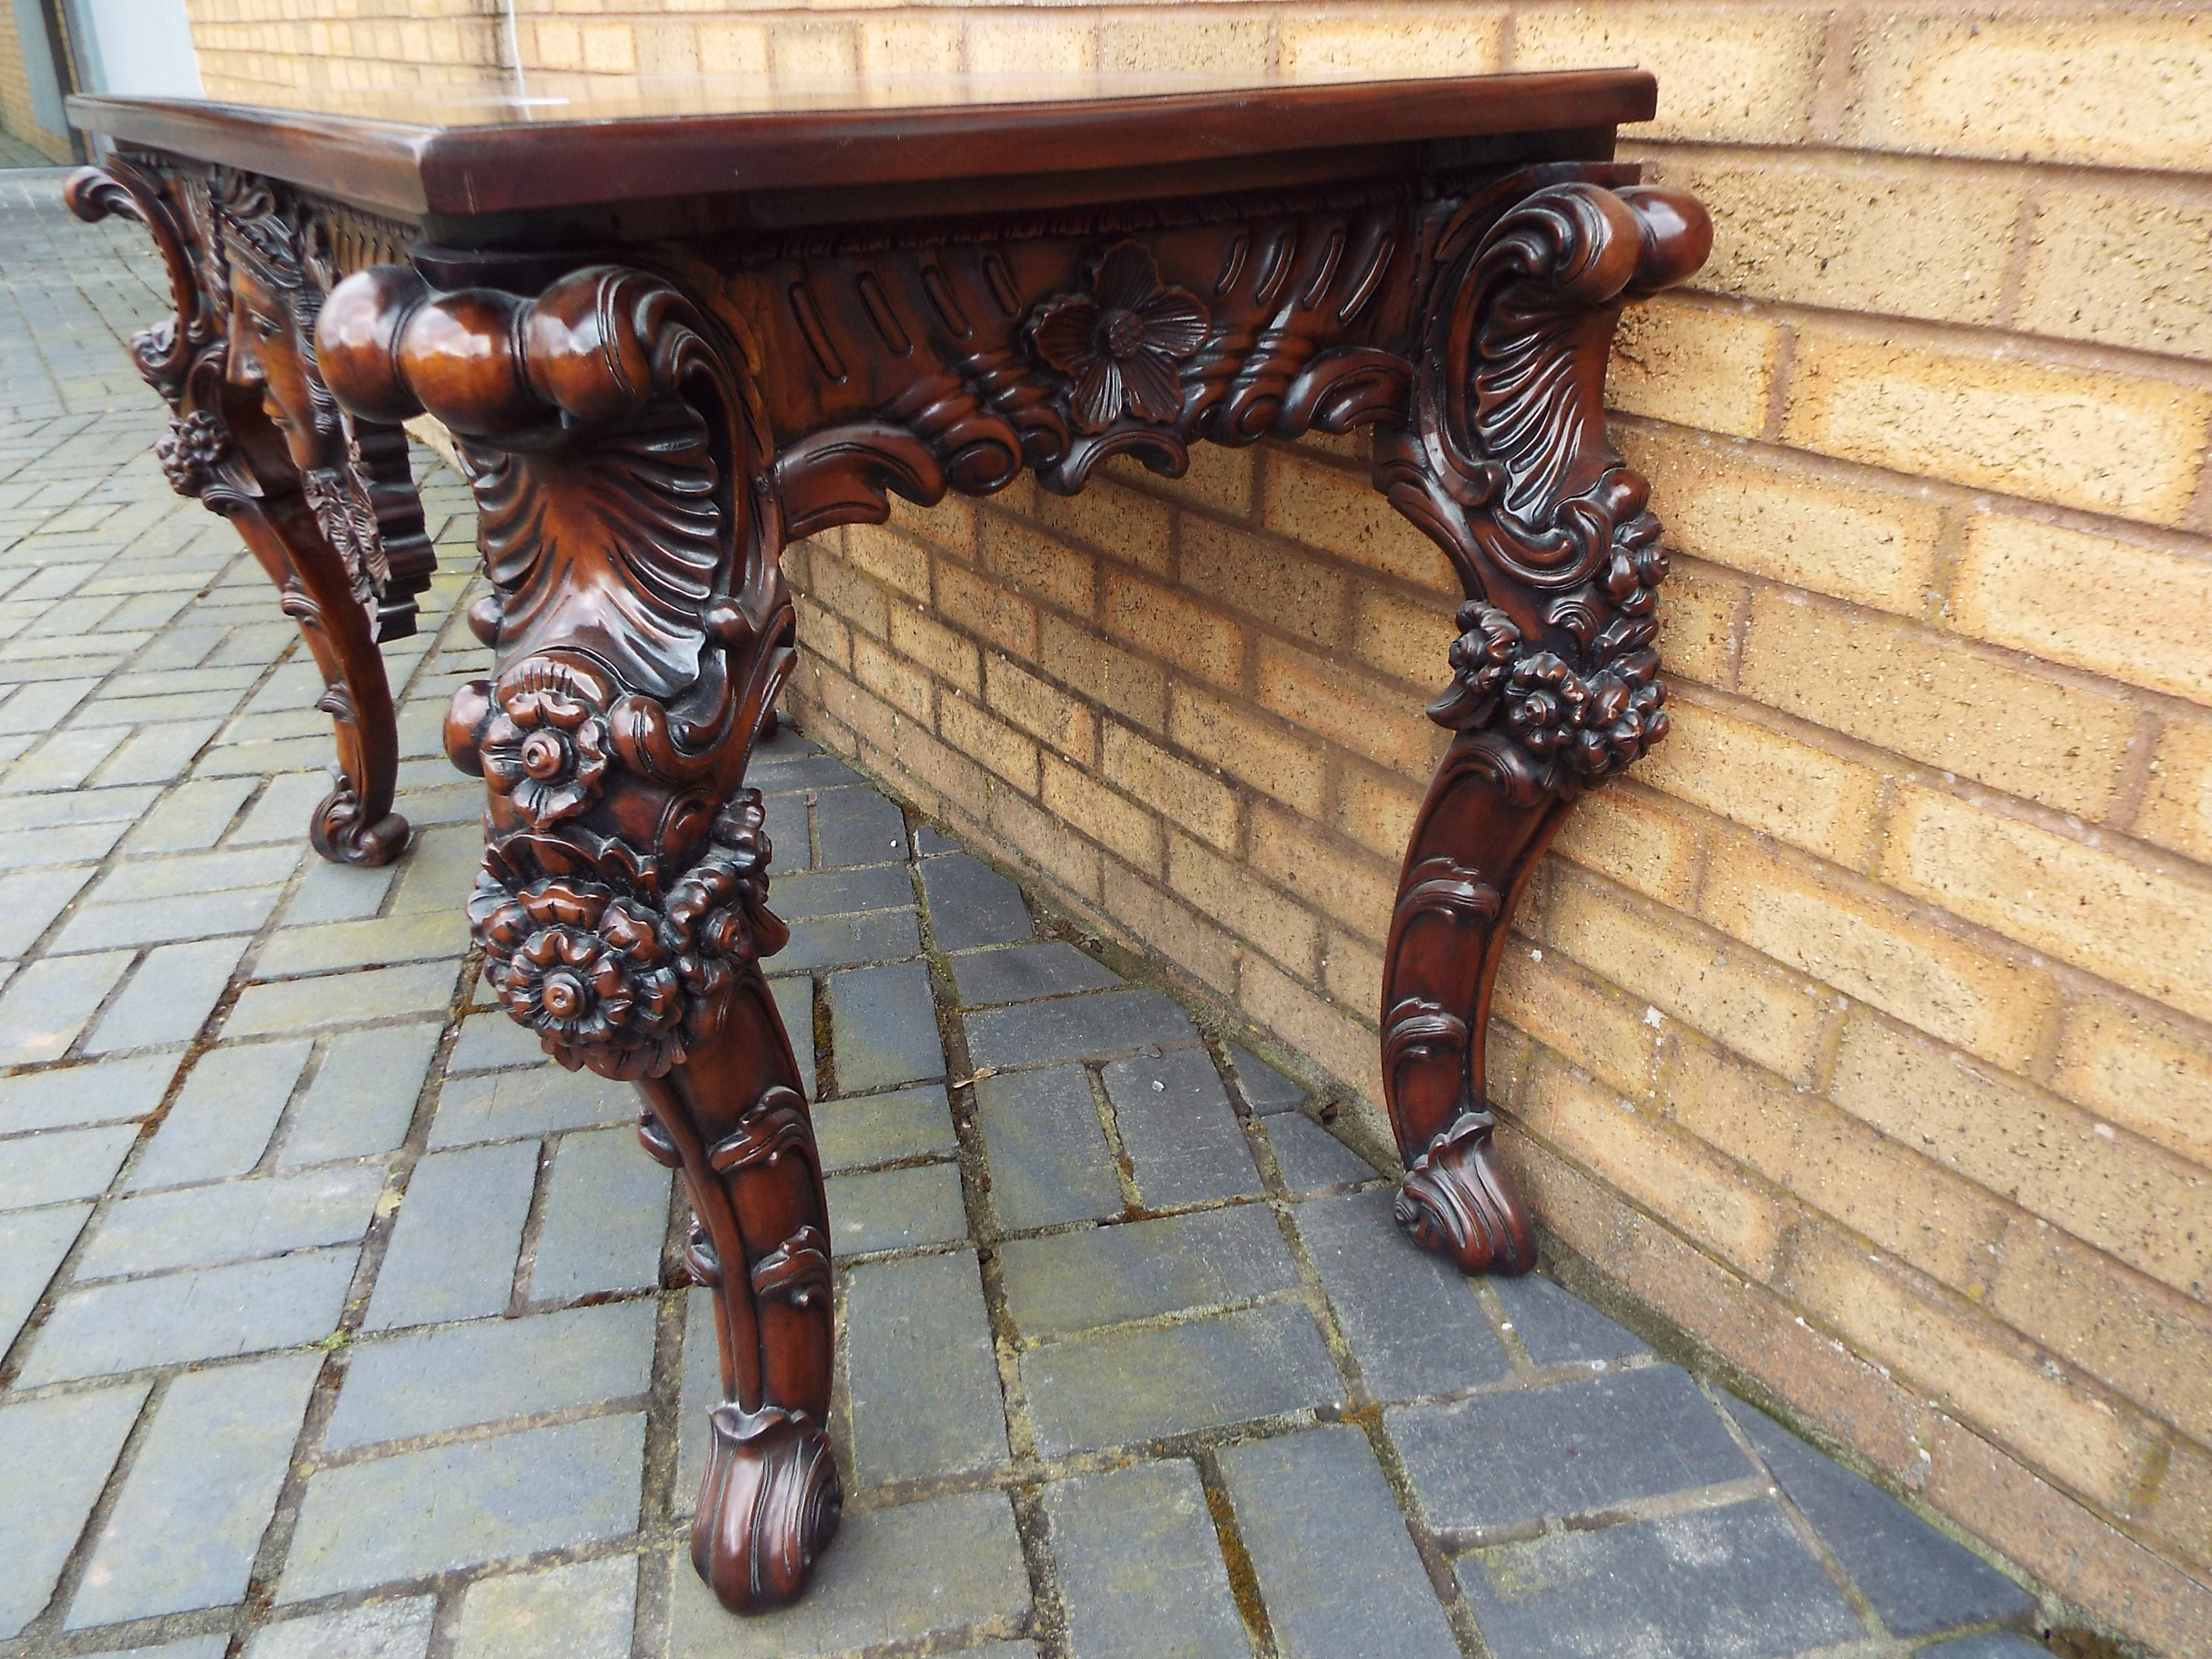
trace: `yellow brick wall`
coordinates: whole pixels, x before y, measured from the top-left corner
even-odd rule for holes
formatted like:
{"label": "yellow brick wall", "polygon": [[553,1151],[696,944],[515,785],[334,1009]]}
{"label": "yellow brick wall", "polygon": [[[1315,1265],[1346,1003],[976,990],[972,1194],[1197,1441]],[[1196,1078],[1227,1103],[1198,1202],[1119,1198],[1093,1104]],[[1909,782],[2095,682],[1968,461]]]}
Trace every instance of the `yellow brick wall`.
{"label": "yellow brick wall", "polygon": [[[1678,573],[1662,593],[1675,732],[1631,778],[1581,806],[1528,904],[1501,982],[1492,1082],[1516,1162],[1557,1241],[1903,1489],[2152,1652],[2212,1652],[2212,505],[2205,465],[2212,401],[2212,16],[2166,5],[1409,4],[1331,11],[1255,4],[807,9],[679,0],[520,0],[514,40],[530,75],[746,70],[897,96],[890,70],[1206,67],[1277,76],[1642,64],[1659,75],[1662,114],[1626,150],[1712,208],[1717,243],[1698,283],[1631,316],[1612,366],[1618,442],[1652,478]],[[1371,493],[1358,441],[1198,453],[1180,482],[1118,465],[1073,501],[1022,487],[794,549],[805,658],[793,697],[808,729],[1372,1102],[1381,948],[1402,842],[1443,736],[1419,711],[1442,683],[1455,591],[1443,557]],[[501,42],[427,1],[370,21],[307,23],[305,0],[194,0],[210,92],[405,72]]]}
{"label": "yellow brick wall", "polygon": [[35,115],[13,6],[0,3],[0,131],[35,150],[51,161],[64,165],[73,158],[69,137],[42,128]]}

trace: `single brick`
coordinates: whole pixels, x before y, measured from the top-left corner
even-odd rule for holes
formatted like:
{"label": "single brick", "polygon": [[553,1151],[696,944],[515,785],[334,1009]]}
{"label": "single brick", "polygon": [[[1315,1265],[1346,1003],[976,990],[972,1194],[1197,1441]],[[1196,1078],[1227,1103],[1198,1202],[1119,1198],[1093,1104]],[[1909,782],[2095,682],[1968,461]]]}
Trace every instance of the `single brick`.
{"label": "single brick", "polygon": [[1246,1139],[1209,1054],[1204,1048],[1186,1048],[1153,1057],[1139,1054],[1104,1067],[1103,1078],[1143,1202],[1150,1208],[1164,1208],[1216,1199],[1259,1194],[1262,1188]]}
{"label": "single brick", "polygon": [[[325,922],[362,920],[374,916],[381,908],[398,875],[398,866],[368,870],[316,859],[307,865],[282,910],[280,922],[284,927],[301,927]],[[226,783],[232,780],[210,780]]]}
{"label": "single brick", "polygon": [[306,1038],[286,1042],[222,1045],[201,1055],[130,1178],[129,1188],[138,1190],[246,1173],[258,1163],[283,1113],[313,1046]]}
{"label": "single brick", "polygon": [[1296,1271],[1271,1212],[1262,1206],[1244,1206],[1011,1242],[1000,1246],[1000,1264],[1009,1315],[1024,1339],[1035,1340],[1184,1310],[1264,1297],[1295,1288]]}
{"label": "single brick", "polygon": [[641,1106],[635,1085],[585,1071],[570,1073],[547,1060],[532,1067],[448,1079],[441,1086],[428,1144],[436,1149],[635,1121]]}
{"label": "single brick", "polygon": [[571,1133],[562,1139],[546,1182],[541,1231],[527,1285],[532,1301],[568,1300],[588,1294],[649,1288],[658,1283],[661,1246],[667,1231],[672,1174],[646,1156],[633,1130],[613,1128]]}
{"label": "single brick", "polygon": [[1231,1042],[1228,1047],[1237,1079],[1255,1115],[1267,1115],[1295,1109],[1304,1104],[1308,1096],[1304,1087],[1280,1073],[1240,1045]]}
{"label": "single brick", "polygon": [[673,1495],[675,1514],[686,1515],[692,1513],[705,1468],[710,1431],[708,1409],[723,1398],[712,1291],[695,1286],[686,1295],[678,1407],[678,1452]]}
{"label": "single brick", "polygon": [[944,1085],[937,1084],[858,1098],[817,1103],[811,1113],[823,1169],[830,1172],[890,1163],[908,1158],[956,1154],[958,1146]]}
{"label": "single brick", "polygon": [[0,1554],[0,1638],[15,1635],[43,1610],[150,1387],[139,1383],[10,1404],[0,1410],[0,1532],[10,1543]]}
{"label": "single brick", "polygon": [[0,1067],[58,1060],[87,1025],[134,960],[131,951],[119,951],[92,955],[50,957],[33,963],[16,974],[0,997]]}
{"label": "single brick", "polygon": [[1590,1530],[1571,1530],[1480,1552],[1457,1563],[1457,1576],[1490,1649],[1500,1659],[1534,1659],[1562,1652],[1595,1654],[1663,1653],[1703,1659],[1771,1659],[1862,1638],[1865,1629],[1776,1504],[1758,1502]]}
{"label": "single brick", "polygon": [[1310,1316],[1301,1305],[1277,1304],[1166,1326],[1124,1328],[1060,1342],[1025,1353],[1021,1362],[1041,1451],[1051,1457],[1078,1449],[1121,1445],[1328,1404],[1344,1399],[1344,1389]]}
{"label": "single brick", "polygon": [[904,818],[897,805],[867,787],[825,790],[815,797],[814,820],[821,868],[904,861],[909,855]]}
{"label": "single brick", "polygon": [[1004,1462],[1009,1455],[993,1339],[974,1254],[966,1250],[855,1267],[845,1285],[846,1353],[850,1389],[853,1478],[857,1487],[975,1470]]}
{"label": "single brick", "polygon": [[903,864],[883,864],[830,870],[793,876],[774,884],[775,911],[787,921],[910,906],[915,901],[910,872]]}
{"label": "single brick", "polygon": [[1494,1277],[1486,1281],[1504,1305],[1510,1323],[1536,1364],[1595,1364],[1629,1358],[1645,1352],[1644,1345],[1630,1332],[1547,1279],[1531,1274],[1511,1278]]}
{"label": "single brick", "polygon": [[1918,1650],[1923,1659],[2041,1659],[2050,1650],[2018,1634],[1999,1631],[1953,1640]]}
{"label": "single brick", "polygon": [[1302,1433],[1226,1448],[1219,1455],[1240,1534],[1250,1555],[1282,1659],[1455,1659],[1460,1650],[1365,1435],[1351,1425],[1326,1425]]}
{"label": "single brick", "polygon": [[365,1323],[370,1330],[505,1313],[509,1303],[517,1255],[537,1176],[539,1145],[527,1141],[425,1156],[416,1165],[379,1275]]}
{"label": "single brick", "polygon": [[912,958],[921,953],[919,917],[913,909],[904,908],[795,923],[786,947],[770,960],[778,974],[802,974],[865,963]]}
{"label": "single brick", "polygon": [[406,1136],[440,1034],[437,1024],[421,1023],[339,1034],[327,1040],[318,1073],[287,1126],[279,1155],[281,1164],[298,1164],[385,1153],[398,1146]]}
{"label": "single brick", "polygon": [[766,830],[772,850],[771,875],[778,878],[810,869],[812,864],[807,805],[804,794],[769,794],[764,800]]}
{"label": "single brick", "polygon": [[182,1375],[169,1385],[142,1441],[118,1499],[96,1540],[82,1585],[70,1607],[65,1627],[76,1629],[237,1602],[244,1595],[257,1549],[279,1496],[323,1356],[309,1353],[281,1356]]}
{"label": "single brick", "polygon": [[1278,1115],[1267,1121],[1266,1132],[1286,1188],[1293,1194],[1375,1179],[1378,1172],[1333,1133],[1303,1115],[1294,1112]]}
{"label": "single brick", "polygon": [[1042,1071],[981,1079],[975,1084],[976,1120],[984,1137],[990,1169],[993,1210],[1001,1227],[1011,1231],[1119,1215],[1125,1206],[1116,1170],[1085,1073],[1080,1067],[1061,1066]]}
{"label": "single brick", "polygon": [[137,1124],[128,1122],[84,1128],[52,1131],[0,1142],[0,1193],[9,1208],[26,1208],[97,1196],[105,1191],[139,1134]]}
{"label": "single brick", "polygon": [[644,1419],[635,1414],[601,1418],[411,1452],[319,1472],[309,1480],[278,1592],[281,1601],[297,1601],[628,1534],[638,1526]]}
{"label": "single brick", "polygon": [[1030,1579],[1007,1498],[998,1491],[981,1491],[845,1516],[834,1547],[823,1554],[807,1594],[791,1607],[733,1620],[690,1569],[687,1546],[679,1547],[669,1568],[671,1592],[669,1659],[802,1659],[894,1642],[916,1644],[935,1631],[957,1632],[991,1621],[1018,1620],[1030,1608]]}
{"label": "single brick", "polygon": [[12,1345],[91,1212],[91,1205],[81,1204],[0,1214],[0,1354]]}
{"label": "single brick", "polygon": [[126,1197],[101,1218],[73,1272],[79,1281],[280,1255],[300,1249],[357,1241],[367,1232],[383,1188],[386,1173],[380,1168],[353,1167]]}
{"label": "single brick", "polygon": [[948,855],[928,859],[922,866],[922,878],[934,942],[940,951],[959,951],[984,945],[1024,941],[1034,937],[1033,925],[1019,887],[994,870],[956,848]]}
{"label": "single brick", "polygon": [[131,981],[111,1003],[83,1048],[87,1054],[188,1042],[194,1039],[225,990],[246,947],[246,940],[232,939],[169,945],[150,951]]}
{"label": "single brick", "polygon": [[224,1027],[224,1035],[234,1037],[416,1013],[443,1012],[450,1004],[461,963],[457,957],[438,961],[250,986],[240,996]]}
{"label": "single brick", "polygon": [[[474,1072],[526,1066],[553,1066],[534,1030],[509,1018],[502,1006],[471,1014],[465,1022],[447,1060],[448,1078]],[[479,1000],[486,994],[486,988],[479,984]]]}
{"label": "single brick", "polygon": [[324,1442],[337,1451],[627,1398],[648,1390],[654,1340],[655,1304],[648,1298],[510,1318],[492,1319],[391,1337],[368,1337],[356,1345]]}
{"label": "single brick", "polygon": [[334,1329],[356,1263],[357,1249],[343,1248],[301,1252],[283,1257],[91,1286],[65,1292],[40,1334],[17,1382],[22,1387],[161,1365],[226,1358],[318,1340]]}
{"label": "single brick", "polygon": [[93,872],[87,866],[30,870],[0,877],[0,957],[23,956],[82,888]]}
{"label": "single brick", "polygon": [[943,1077],[945,1063],[927,964],[913,961],[832,974],[829,984],[837,1088],[844,1095]]}
{"label": "single brick", "polygon": [[141,1118],[150,1113],[158,1103],[182,1056],[172,1051],[132,1058],[22,1073],[0,1081],[0,1134],[13,1134],[32,1130],[75,1127],[116,1120]]}
{"label": "single brick", "polygon": [[837,1255],[914,1248],[963,1239],[969,1232],[958,1168],[951,1163],[838,1175],[826,1183],[833,1246]]}
{"label": "single brick", "polygon": [[76,952],[253,933],[268,919],[283,891],[271,886],[158,897],[121,903],[89,902],[79,907],[52,944],[55,952]]}
{"label": "single brick", "polygon": [[[749,769],[746,782],[766,795],[799,790],[866,785],[866,781],[835,757],[817,751],[813,754],[769,760],[763,750],[757,750],[753,766]],[[777,861],[783,861],[780,851]]]}
{"label": "single brick", "polygon": [[507,1659],[526,1653],[542,1659],[629,1659],[635,1617],[639,1565],[636,1556],[623,1555],[526,1574],[514,1574],[480,1580],[468,1589],[462,1606],[453,1659]]}
{"label": "single brick", "polygon": [[1747,1434],[1785,1493],[1811,1523],[1894,1635],[1907,1638],[1961,1625],[2009,1618],[2031,1607],[2033,1599],[2017,1584],[1872,1485],[1833,1462],[1760,1413],[1740,1403],[1730,1403],[1730,1413]]}
{"label": "single brick", "polygon": [[1178,1459],[1059,1481],[1047,1487],[1044,1498],[1068,1616],[1071,1659],[1118,1659],[1137,1653],[1164,1659],[1246,1659],[1250,1650],[1224,1565],[1206,1497],[1193,1466]]}
{"label": "single brick", "polygon": [[1747,1478],[1751,1468],[1711,1403],[1684,1373],[1671,1365],[1476,1398],[1447,1405],[1394,1408],[1386,1418],[1431,1525],[1443,1531],[1505,1527]]}
{"label": "single brick", "polygon": [[988,1006],[1069,994],[1118,988],[1124,984],[1120,976],[1069,944],[1054,941],[969,952],[948,959],[963,1006]]}
{"label": "single brick", "polygon": [[1417,1249],[1391,1220],[1394,1192],[1381,1191],[1313,1200],[1294,1206],[1295,1218],[1358,1364],[1369,1393],[1382,1401],[1463,1389],[1504,1376],[1506,1354],[1464,1276],[1434,1255]]}
{"label": "single brick", "polygon": [[1127,989],[1098,993],[963,1015],[973,1060],[979,1066],[1005,1067],[1110,1055],[1149,1046],[1194,1043],[1199,1036],[1188,1014],[1171,998],[1151,989]]}
{"label": "single brick", "polygon": [[459,911],[435,910],[358,921],[333,921],[280,929],[264,945],[256,965],[257,976],[270,979],[327,973],[349,969],[462,955],[470,946],[467,915]]}
{"label": "single brick", "polygon": [[337,1612],[266,1625],[254,1634],[246,1650],[246,1659],[424,1659],[431,1637],[436,1603],[431,1597],[422,1596],[398,1601],[380,1601]]}

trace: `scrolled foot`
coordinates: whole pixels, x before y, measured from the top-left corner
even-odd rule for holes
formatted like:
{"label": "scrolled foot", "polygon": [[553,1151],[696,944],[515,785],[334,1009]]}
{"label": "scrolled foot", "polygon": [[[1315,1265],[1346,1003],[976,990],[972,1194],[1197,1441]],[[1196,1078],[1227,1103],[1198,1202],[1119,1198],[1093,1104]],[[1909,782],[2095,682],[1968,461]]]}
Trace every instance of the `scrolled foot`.
{"label": "scrolled foot", "polygon": [[381,866],[397,857],[409,843],[411,830],[404,817],[389,812],[371,824],[362,825],[358,799],[350,787],[342,781],[312,812],[309,829],[310,842],[319,855],[331,862],[366,867]]}
{"label": "scrolled foot", "polygon": [[1534,1266],[1537,1252],[1532,1220],[1498,1158],[1493,1144],[1494,1121],[1486,1113],[1468,1111],[1437,1135],[1406,1176],[1394,1205],[1394,1218],[1419,1246],[1447,1257],[1465,1273],[1521,1274]]}
{"label": "scrolled foot", "polygon": [[739,1614],[763,1612],[790,1603],[804,1590],[815,1561],[836,1534],[842,1515],[842,1484],[825,1437],[808,1414],[772,1406],[749,1413],[733,1401],[710,1409],[711,1443],[692,1534],[692,1564],[726,1608]]}

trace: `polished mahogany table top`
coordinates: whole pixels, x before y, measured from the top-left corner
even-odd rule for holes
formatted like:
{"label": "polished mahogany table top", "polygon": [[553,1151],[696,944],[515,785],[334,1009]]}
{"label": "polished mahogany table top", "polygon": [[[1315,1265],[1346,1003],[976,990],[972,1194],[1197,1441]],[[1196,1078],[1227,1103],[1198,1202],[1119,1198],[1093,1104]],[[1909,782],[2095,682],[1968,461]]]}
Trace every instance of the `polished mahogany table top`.
{"label": "polished mahogany table top", "polygon": [[797,193],[768,204],[769,223],[938,212],[957,202],[939,190],[841,203],[835,188],[992,181],[988,206],[1115,199],[1422,170],[1425,166],[1610,156],[1615,125],[1650,119],[1656,106],[1654,77],[1631,69],[1425,80],[1280,85],[1206,84],[1207,77],[1144,75],[911,77],[798,86],[752,76],[631,77],[574,84],[569,93],[516,96],[512,87],[328,94],[324,110],[282,110],[185,100],[78,96],[70,101],[73,123],[127,146],[172,152],[286,181],[404,217],[489,215],[675,197]]}

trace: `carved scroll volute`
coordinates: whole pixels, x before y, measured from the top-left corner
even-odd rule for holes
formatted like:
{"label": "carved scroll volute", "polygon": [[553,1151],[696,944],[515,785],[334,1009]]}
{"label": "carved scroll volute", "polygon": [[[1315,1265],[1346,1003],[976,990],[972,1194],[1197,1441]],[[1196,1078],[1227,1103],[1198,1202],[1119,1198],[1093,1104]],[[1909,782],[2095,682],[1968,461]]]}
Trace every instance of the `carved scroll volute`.
{"label": "carved scroll volute", "polygon": [[767,907],[769,846],[758,793],[741,788],[745,760],[793,659],[793,611],[778,564],[781,534],[764,420],[737,355],[669,283],[633,270],[599,265],[562,277],[533,300],[485,289],[434,295],[412,270],[381,266],[336,289],[319,323],[319,351],[333,391],[349,409],[382,421],[430,412],[457,434],[471,477],[491,594],[471,609],[471,625],[499,653],[496,676],[459,691],[447,714],[447,753],[488,784],[486,857],[470,909],[501,1005],[561,1061],[641,1085],[646,1151],[682,1172],[697,1222],[688,1260],[714,1294],[726,1402],[713,1411],[708,1467],[694,1530],[694,1564],[731,1608],[754,1611],[794,1597],[836,1525],[842,1497],[824,1434],[832,1362],[827,1206],[797,1066],[759,966],[787,937]]}
{"label": "carved scroll volute", "polygon": [[1534,1225],[1493,1152],[1484,1085],[1485,1032],[1506,930],[1538,860],[1578,793],[1629,764],[1667,732],[1654,592],[1667,569],[1645,484],[1607,442],[1602,389],[1612,336],[1624,304],[1687,278],[1710,252],[1711,222],[1695,199],[1674,190],[1569,183],[1540,190],[1491,222],[1467,213],[1442,233],[1409,425],[1377,436],[1376,480],[1395,506],[1445,549],[1466,584],[1449,687],[1428,712],[1457,734],[1432,783],[1411,839],[1386,952],[1382,1012],[1385,1089],[1401,1152],[1411,1167],[1396,1212],[1415,1238],[1472,1271],[1523,1272],[1534,1262]]}

